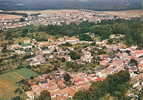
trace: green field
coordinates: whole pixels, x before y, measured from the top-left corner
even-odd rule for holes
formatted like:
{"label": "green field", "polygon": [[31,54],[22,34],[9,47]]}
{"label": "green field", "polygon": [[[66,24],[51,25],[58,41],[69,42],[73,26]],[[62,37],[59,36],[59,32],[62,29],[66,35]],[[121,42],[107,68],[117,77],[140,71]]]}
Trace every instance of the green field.
{"label": "green field", "polygon": [[22,69],[18,69],[11,71],[8,72],[0,75],[0,99],[2,97],[3,98],[7,98],[7,99],[14,96],[15,95],[14,93],[15,89],[19,86],[16,85],[16,81],[17,82],[23,79],[30,79],[28,78],[37,76],[37,74],[29,69],[25,68],[20,68]]}

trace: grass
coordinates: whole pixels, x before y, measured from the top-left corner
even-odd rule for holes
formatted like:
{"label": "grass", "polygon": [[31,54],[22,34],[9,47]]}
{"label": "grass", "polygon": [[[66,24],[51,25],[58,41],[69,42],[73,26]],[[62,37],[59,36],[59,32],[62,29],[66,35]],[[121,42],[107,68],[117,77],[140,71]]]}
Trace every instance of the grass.
{"label": "grass", "polygon": [[0,98],[6,98],[6,100],[8,100],[8,98],[10,98],[16,95],[15,94],[14,92],[18,86],[16,85],[16,81],[17,82],[23,79],[30,79],[28,78],[37,76],[37,74],[29,69],[25,68],[20,68],[22,69],[18,69],[11,71],[10,71],[6,73],[1,74],[0,77]]}

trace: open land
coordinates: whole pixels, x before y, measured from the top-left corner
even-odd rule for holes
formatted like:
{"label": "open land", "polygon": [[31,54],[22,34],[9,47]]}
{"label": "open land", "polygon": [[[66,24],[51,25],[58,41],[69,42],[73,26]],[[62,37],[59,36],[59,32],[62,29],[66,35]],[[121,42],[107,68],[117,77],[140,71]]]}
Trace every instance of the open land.
{"label": "open land", "polygon": [[10,71],[1,75],[0,76],[0,81],[1,79],[0,84],[0,97],[5,97],[3,98],[7,99],[15,95],[14,92],[15,91],[17,87],[16,82],[18,82],[24,79],[25,79],[29,78],[33,76],[37,76],[37,74],[30,70],[26,68],[21,68],[23,69],[19,69],[11,71]]}
{"label": "open land", "polygon": [[[109,15],[118,16],[121,18],[125,18],[138,17],[143,16],[143,10],[124,10],[122,11],[95,11],[99,14],[105,14]],[[68,12],[79,12],[79,10],[72,10],[68,9],[70,10],[37,10],[39,11],[35,10],[31,10],[25,11],[24,10],[20,11],[8,11],[11,12],[21,13],[32,14],[38,14],[36,13],[45,14],[55,13]]]}
{"label": "open land", "polygon": [[18,19],[23,17],[21,16],[14,15],[4,14],[0,14],[0,20],[3,19],[17,19],[18,17]]}
{"label": "open land", "polygon": [[[70,10],[29,10],[25,11],[27,10],[23,10],[17,11],[19,10],[13,11],[7,11],[10,12],[22,13],[31,14],[38,14],[36,13],[45,14],[53,13],[66,12],[79,12],[79,10],[72,10],[68,9]],[[0,12],[4,12],[2,11],[0,11]]]}
{"label": "open land", "polygon": [[120,17],[121,18],[127,18],[138,17],[143,16],[143,10],[127,10],[123,11],[105,11],[97,12],[101,14],[106,14]]}

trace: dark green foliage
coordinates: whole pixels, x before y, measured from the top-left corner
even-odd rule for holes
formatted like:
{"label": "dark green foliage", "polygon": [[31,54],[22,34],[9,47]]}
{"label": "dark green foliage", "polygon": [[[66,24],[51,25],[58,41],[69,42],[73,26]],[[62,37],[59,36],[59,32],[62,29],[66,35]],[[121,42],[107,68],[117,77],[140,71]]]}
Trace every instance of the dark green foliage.
{"label": "dark green foliage", "polygon": [[138,61],[134,59],[131,59],[129,63],[130,66],[137,66],[138,65]]}
{"label": "dark green foliage", "polygon": [[71,80],[71,76],[67,73],[63,73],[65,74],[63,76],[65,81],[70,81]]}
{"label": "dark green foliage", "polygon": [[79,40],[84,41],[92,41],[92,39],[89,35],[85,34],[80,34],[79,36]]}
{"label": "dark green foliage", "polygon": [[15,96],[17,97],[13,97],[12,100],[24,100],[19,96]]}
{"label": "dark green foliage", "polygon": [[69,51],[71,52],[69,53],[70,57],[74,60],[80,59],[80,57],[81,57],[79,53],[73,51]]}
{"label": "dark green foliage", "polygon": [[79,92],[75,94],[74,99],[75,100],[91,100],[89,95],[88,91],[79,91]]}
{"label": "dark green foliage", "polygon": [[88,28],[91,29],[89,31],[98,35],[101,36],[101,39],[105,39],[109,37],[111,33],[112,35],[113,33],[112,25],[107,25],[109,24],[105,25],[107,24],[103,25],[94,25]]}
{"label": "dark green foliage", "polygon": [[69,47],[73,45],[68,42],[67,42],[63,44],[61,44],[61,46],[65,46]]}
{"label": "dark green foliage", "polygon": [[69,70],[70,69],[76,71],[77,71],[84,66],[81,66],[83,65],[78,64],[75,62],[73,62],[69,61],[65,63],[65,70]]}
{"label": "dark green foliage", "polygon": [[51,96],[49,92],[45,90],[41,92],[40,96],[35,99],[36,100],[51,100]]}
{"label": "dark green foliage", "polygon": [[16,94],[22,94],[24,92],[21,88],[17,88],[15,91]]}
{"label": "dark green foliage", "polygon": [[94,68],[98,65],[90,63],[86,64],[79,64],[75,62],[67,61],[69,62],[65,62],[64,66],[63,66],[65,70],[70,71],[78,72],[81,71],[86,71],[94,69]]}
{"label": "dark green foliage", "polygon": [[75,24],[71,24],[69,25],[65,25],[61,26],[55,25],[43,26],[41,25],[38,30],[39,31],[44,32],[48,32],[48,34],[56,36],[61,36],[65,35],[72,36],[80,32],[79,26]]}
{"label": "dark green foliage", "polygon": [[66,85],[72,85],[72,80],[71,82],[72,77],[67,73],[65,73],[63,74],[64,82]]}

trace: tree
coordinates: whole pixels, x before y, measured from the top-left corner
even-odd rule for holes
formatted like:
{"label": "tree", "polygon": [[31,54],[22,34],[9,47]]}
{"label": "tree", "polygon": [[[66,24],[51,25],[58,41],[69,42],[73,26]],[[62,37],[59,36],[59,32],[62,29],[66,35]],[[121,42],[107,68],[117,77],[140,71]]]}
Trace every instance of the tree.
{"label": "tree", "polygon": [[23,92],[23,89],[19,88],[18,87],[15,91],[15,93],[20,94],[24,93]]}
{"label": "tree", "polygon": [[54,69],[54,65],[50,64],[42,64],[44,65],[39,65],[39,67],[38,68],[40,73],[47,73],[53,70]]}
{"label": "tree", "polygon": [[79,58],[82,56],[79,56],[81,55],[76,52],[72,51],[71,50],[69,54],[70,56],[73,60],[81,59]]}
{"label": "tree", "polygon": [[19,96],[15,96],[17,97],[13,97],[12,100],[21,100],[23,99]]}
{"label": "tree", "polygon": [[63,76],[65,81],[70,81],[71,80],[71,76],[67,73],[64,73]]}
{"label": "tree", "polygon": [[61,44],[61,46],[65,46],[70,47],[72,46],[72,44],[68,42],[67,42],[63,44]]}
{"label": "tree", "polygon": [[64,72],[63,77],[65,81],[66,86],[67,85],[71,85],[72,83],[71,79],[73,78],[67,73],[65,73]]}
{"label": "tree", "polygon": [[134,66],[138,66],[138,64],[137,60],[133,59],[131,59],[129,63],[129,65]]}
{"label": "tree", "polygon": [[95,34],[100,36],[102,38],[100,39],[105,39],[109,38],[110,35],[113,34],[112,25],[106,24],[102,25],[94,25],[90,27],[89,28],[90,32],[95,33]]}
{"label": "tree", "polygon": [[76,64],[78,63],[74,62],[69,61],[65,63],[65,70],[70,70],[70,69],[74,71],[78,71],[79,70],[83,67],[85,67],[81,64]]}
{"label": "tree", "polygon": [[45,90],[41,92],[39,97],[36,98],[36,100],[52,100],[51,97],[50,92],[49,92],[46,90]]}
{"label": "tree", "polygon": [[79,92],[75,94],[73,98],[75,99],[73,100],[94,100],[96,99],[91,99],[88,92],[86,91],[79,91]]}
{"label": "tree", "polygon": [[79,35],[79,40],[84,41],[92,41],[92,39],[89,35],[85,34],[83,34],[83,33]]}

